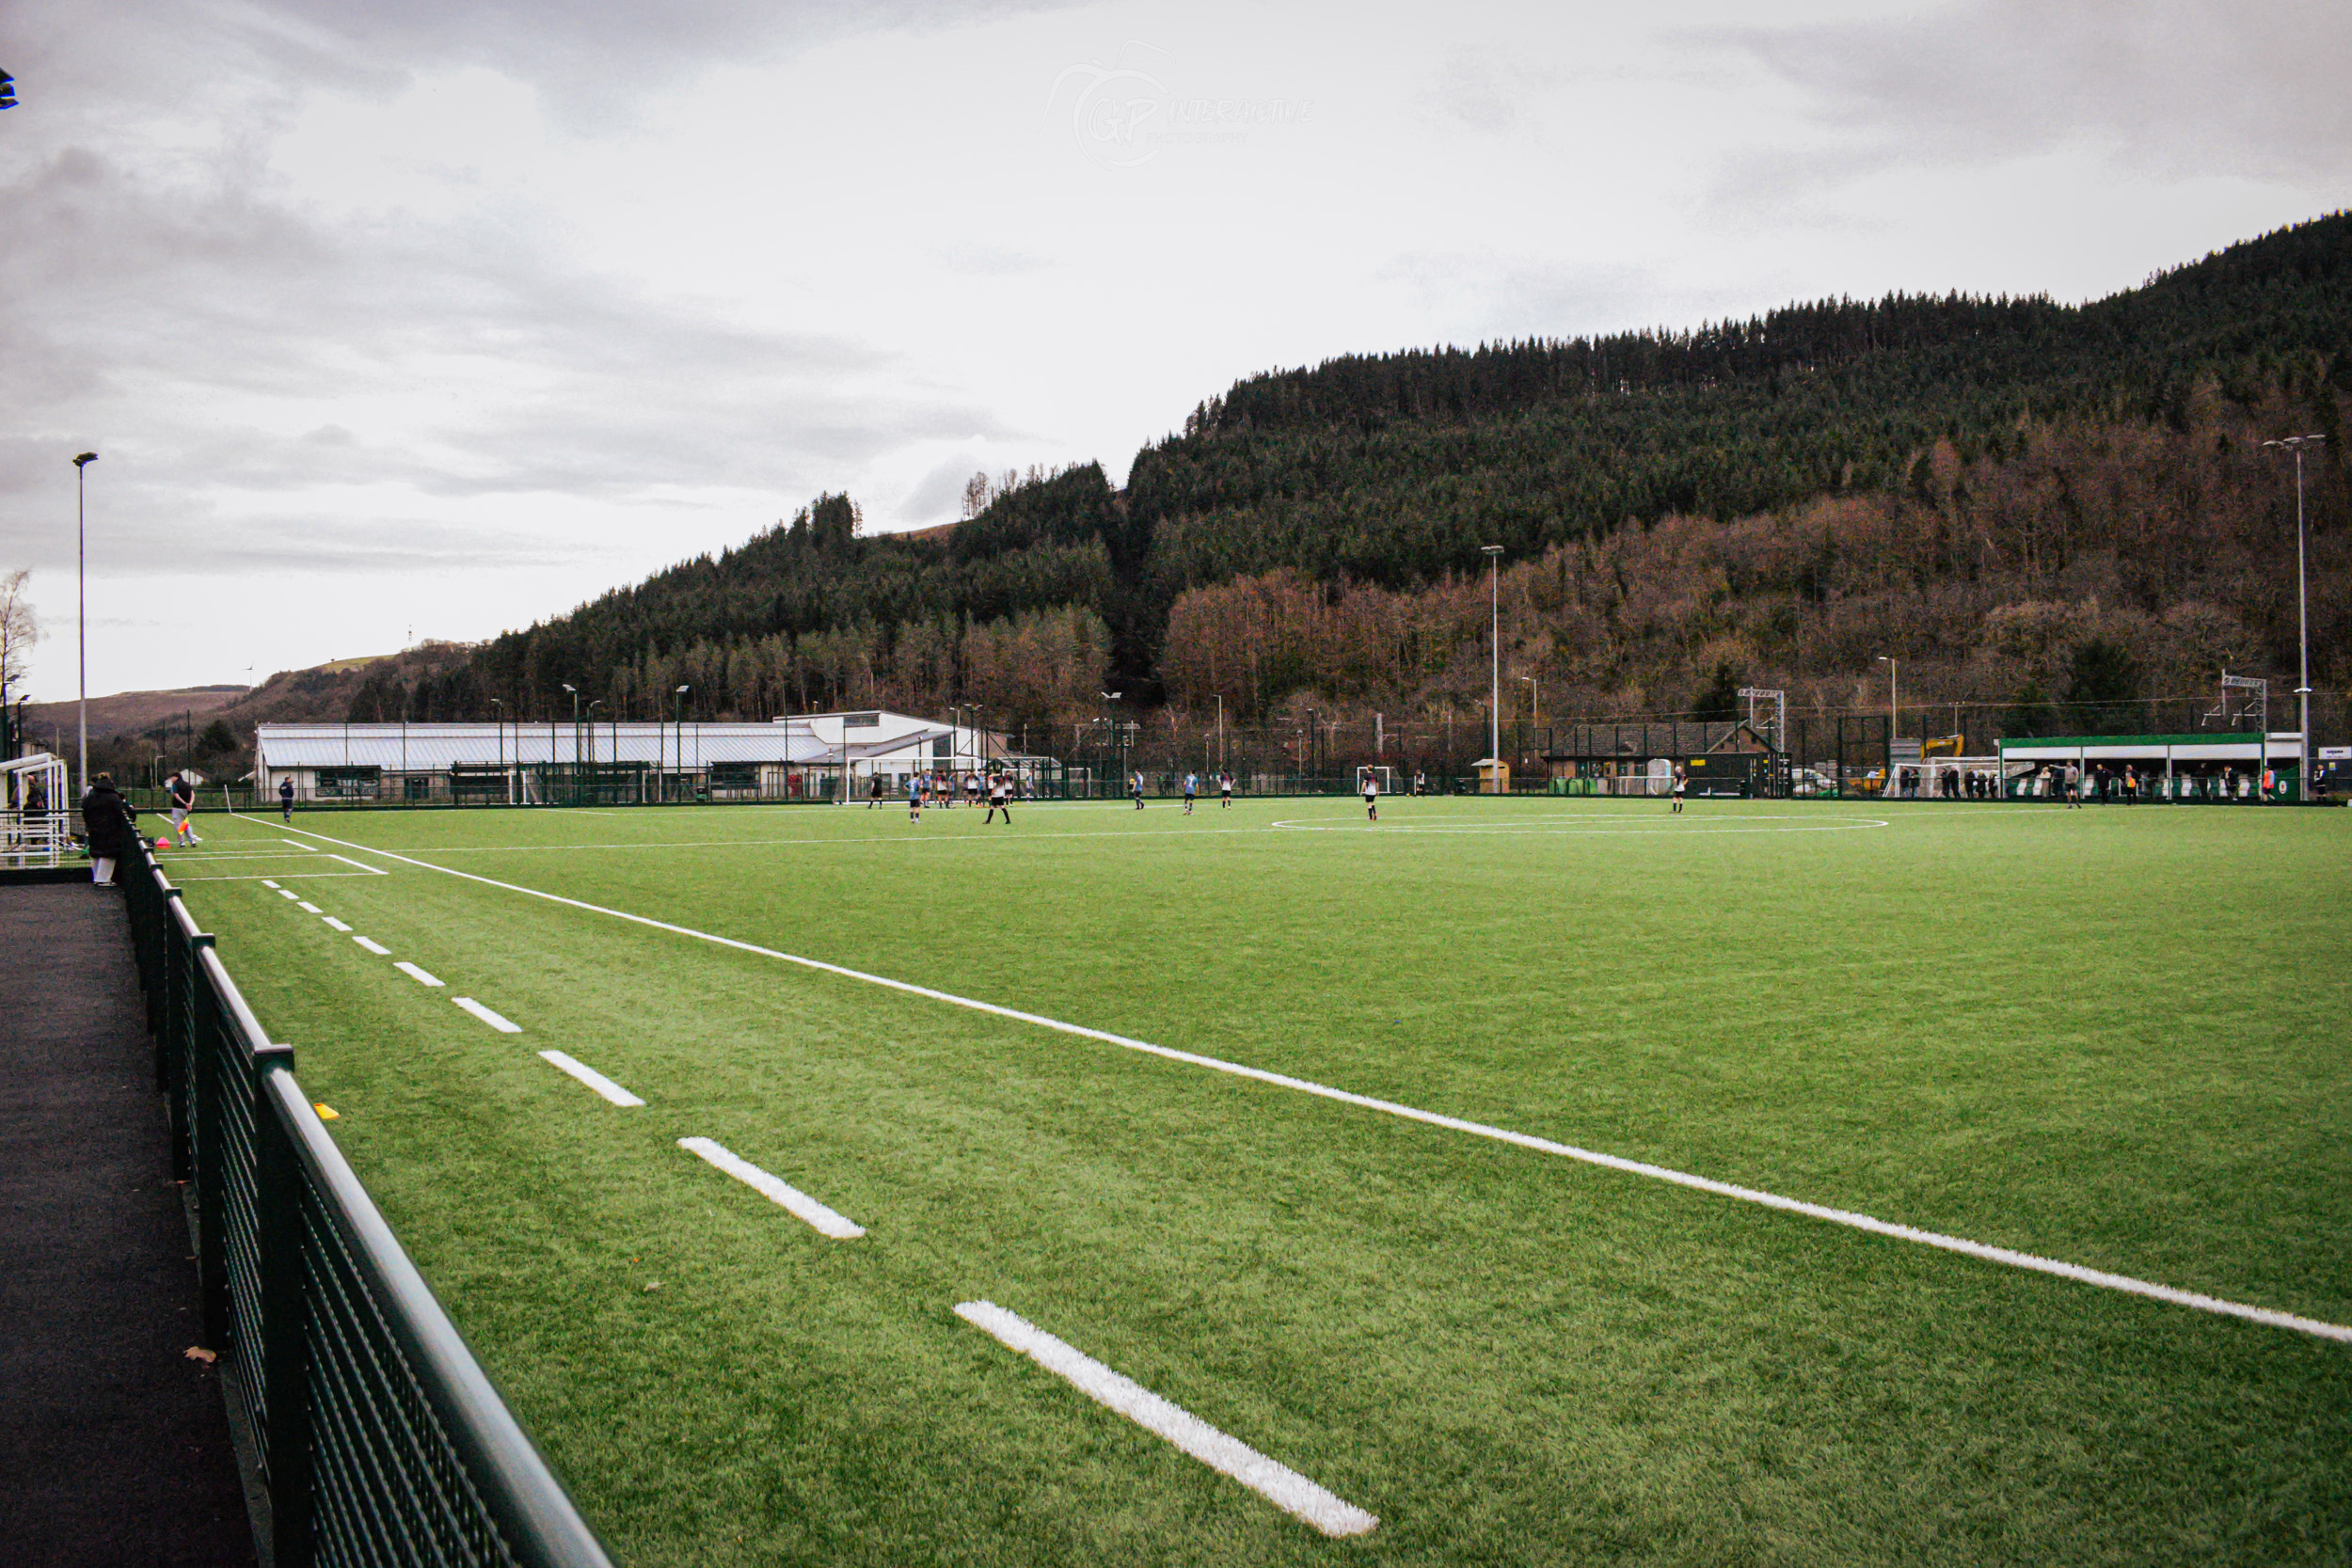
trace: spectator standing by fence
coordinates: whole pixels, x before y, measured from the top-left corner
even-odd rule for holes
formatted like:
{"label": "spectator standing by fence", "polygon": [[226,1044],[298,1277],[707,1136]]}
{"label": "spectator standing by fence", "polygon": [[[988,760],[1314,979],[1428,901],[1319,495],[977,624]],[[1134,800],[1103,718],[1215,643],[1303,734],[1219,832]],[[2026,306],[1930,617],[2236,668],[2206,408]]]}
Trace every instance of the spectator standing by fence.
{"label": "spectator standing by fence", "polygon": [[94,883],[112,884],[117,863],[127,854],[135,814],[116,789],[110,776],[102,772],[81,803],[85,833],[91,860]]}

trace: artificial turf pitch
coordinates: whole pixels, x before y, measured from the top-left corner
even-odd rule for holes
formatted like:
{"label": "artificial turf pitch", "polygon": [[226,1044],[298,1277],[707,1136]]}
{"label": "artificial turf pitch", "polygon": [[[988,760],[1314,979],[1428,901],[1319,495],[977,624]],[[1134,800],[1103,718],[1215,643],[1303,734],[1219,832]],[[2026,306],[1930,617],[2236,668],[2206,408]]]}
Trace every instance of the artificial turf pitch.
{"label": "artificial turf pitch", "polygon": [[[199,819],[205,844],[162,857],[254,1005],[429,1280],[596,1528],[625,1563],[2341,1562],[2352,1557],[2352,1345],[2026,1272],[1431,1126],[528,895],[532,890],[1512,1131],[2335,1324],[2352,1324],[2351,812],[1768,802],[1385,800],[1376,829],[1351,801],[1291,800],[1181,815],[1173,803],[1023,807],[1009,829],[962,806],[910,825],[903,806],[347,813]],[[991,1300],[1375,1516],[1376,1529],[1332,1540],[1096,1402],[955,1315]],[[836,1242],[677,1146],[706,1136],[866,1228]],[[563,1050],[648,1102],[616,1109],[534,1054]],[[262,884],[267,877],[391,952],[379,958]],[[462,994],[523,1026],[502,1035],[450,1003]]]}

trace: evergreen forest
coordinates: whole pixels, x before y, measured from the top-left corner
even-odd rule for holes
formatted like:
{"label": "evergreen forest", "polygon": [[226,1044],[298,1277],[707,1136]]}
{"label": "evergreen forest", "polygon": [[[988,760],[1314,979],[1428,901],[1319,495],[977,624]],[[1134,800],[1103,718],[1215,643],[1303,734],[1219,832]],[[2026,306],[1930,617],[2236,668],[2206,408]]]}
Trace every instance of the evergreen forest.
{"label": "evergreen forest", "polygon": [[[1232,724],[1295,724],[1303,708],[1406,725],[1484,711],[1490,592],[1500,603],[1506,721],[1717,711],[1737,685],[1775,686],[1808,711],[1884,710],[1883,656],[1901,661],[1904,705],[1947,705],[2013,732],[2151,723],[2129,705],[2198,700],[2229,667],[2292,689],[2296,645],[2294,462],[2264,440],[2303,432],[2328,438],[2307,464],[2313,678],[2327,721],[2341,728],[2352,574],[2340,404],[2352,391],[2352,214],[2338,214],[2229,247],[2092,304],[1953,295],[1824,300],[1695,328],[1359,356],[1242,379],[1136,457],[1122,490],[1095,463],[972,480],[961,522],[911,534],[867,535],[850,496],[819,495],[784,525],[486,643],[441,672],[365,693],[370,716],[433,719],[568,713],[567,682],[620,717],[748,717],[876,705],[930,713],[977,703],[992,728],[1073,726],[1104,710],[1104,692],[1178,733],[1213,708]],[[1504,549],[1490,585],[1483,546]]]}

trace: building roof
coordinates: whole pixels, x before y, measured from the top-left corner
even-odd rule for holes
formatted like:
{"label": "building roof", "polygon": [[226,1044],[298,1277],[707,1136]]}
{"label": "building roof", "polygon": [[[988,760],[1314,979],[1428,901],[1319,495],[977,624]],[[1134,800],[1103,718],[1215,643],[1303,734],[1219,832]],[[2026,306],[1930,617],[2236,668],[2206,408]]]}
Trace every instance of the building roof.
{"label": "building roof", "polygon": [[390,771],[443,771],[454,765],[618,762],[692,769],[717,763],[818,764],[876,755],[951,734],[948,727],[916,720],[865,740],[853,727],[845,745],[837,726],[830,738],[801,719],[770,722],[609,722],[437,723],[264,724],[258,727],[257,749],[261,768],[278,769],[370,766]]}

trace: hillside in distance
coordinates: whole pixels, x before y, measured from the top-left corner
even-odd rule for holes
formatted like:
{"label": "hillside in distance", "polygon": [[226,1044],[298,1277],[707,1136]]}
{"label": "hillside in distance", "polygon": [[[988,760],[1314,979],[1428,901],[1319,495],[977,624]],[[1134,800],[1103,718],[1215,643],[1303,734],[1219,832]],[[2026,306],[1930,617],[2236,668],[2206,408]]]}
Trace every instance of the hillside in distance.
{"label": "hillside in distance", "polygon": [[1321,712],[1473,710],[1485,698],[1483,545],[1505,547],[1504,655],[1515,689],[1556,715],[1686,711],[1735,683],[1784,686],[1820,711],[1857,705],[1881,653],[1904,660],[1907,690],[1923,701],[2081,707],[2194,693],[2231,665],[2291,676],[2294,641],[2292,469],[2259,443],[2298,430],[2331,437],[2310,475],[2315,679],[2341,688],[2347,565],[2340,400],[2352,389],[2352,215],[2336,214],[2240,244],[2091,305],[1955,296],[1821,301],[1697,329],[1358,356],[1250,377],[1198,405],[1180,432],[1138,453],[1123,492],[1095,464],[973,483],[962,523],[915,536],[864,537],[849,497],[822,496],[787,524],[485,645],[466,663],[397,694],[416,717],[481,716],[496,695],[513,711],[552,713],[566,681],[623,714],[651,716],[685,683],[695,713],[753,715],[869,703],[929,710],[973,701],[1008,723],[1067,721],[1100,711],[1102,689],[1182,715],[1222,700],[1229,717],[1271,721],[1311,700]]}

